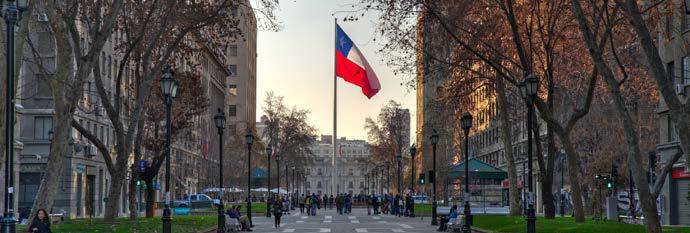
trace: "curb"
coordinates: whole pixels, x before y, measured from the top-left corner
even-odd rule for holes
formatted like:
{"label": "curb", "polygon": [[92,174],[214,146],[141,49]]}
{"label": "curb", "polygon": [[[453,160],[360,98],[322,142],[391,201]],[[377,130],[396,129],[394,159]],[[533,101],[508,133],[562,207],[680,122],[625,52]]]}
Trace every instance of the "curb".
{"label": "curb", "polygon": [[479,228],[473,226],[472,228],[471,228],[473,232],[484,233],[493,233],[495,232]]}
{"label": "curb", "polygon": [[213,226],[215,227],[211,227],[195,232],[198,233],[210,233],[217,232],[217,227]]}

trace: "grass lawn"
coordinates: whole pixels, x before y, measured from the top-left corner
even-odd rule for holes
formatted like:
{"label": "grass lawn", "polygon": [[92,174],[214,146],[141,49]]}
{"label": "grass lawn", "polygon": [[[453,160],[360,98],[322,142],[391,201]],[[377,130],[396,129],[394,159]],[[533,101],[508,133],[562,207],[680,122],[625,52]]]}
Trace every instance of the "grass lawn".
{"label": "grass lawn", "polygon": [[[136,220],[130,220],[127,218],[119,218],[116,224],[105,223],[100,219],[75,219],[67,220],[60,224],[56,224],[51,226],[53,232],[68,233],[101,233],[155,233],[162,232],[162,224],[160,215],[153,218],[139,218]],[[172,227],[173,233],[192,233],[212,227],[217,224],[217,209],[214,208],[210,209],[199,209],[193,210],[193,215],[173,215]],[[252,203],[252,216],[260,216],[266,213],[266,203]],[[26,225],[18,225],[17,232],[26,232]],[[242,215],[246,214],[246,204],[241,204]],[[230,207],[232,205],[227,205],[226,209]]]}
{"label": "grass lawn", "polygon": [[[545,219],[542,217],[537,217],[536,227],[538,232],[561,233],[578,233],[582,232],[595,233],[642,233],[646,232],[643,225],[634,225],[615,222],[597,222],[587,219],[585,223],[574,223],[574,219],[570,217],[558,217],[555,219]],[[474,226],[487,230],[498,232],[506,232],[515,233],[526,232],[526,225],[525,218],[521,216],[516,217],[500,215],[474,215]],[[663,232],[679,233],[684,232],[690,232],[690,228],[668,227],[664,227]]]}
{"label": "grass lawn", "polygon": [[[162,224],[160,216],[153,218],[140,218],[136,220],[130,220],[126,218],[119,219],[117,223],[113,224],[105,223],[100,219],[94,219],[90,221],[86,219],[67,220],[63,223],[57,224],[51,226],[53,232],[70,233],[79,233],[83,232],[94,233],[102,232],[107,233],[151,233],[162,232]],[[172,229],[174,233],[192,233],[217,225],[217,216],[173,216]],[[26,225],[19,225],[16,232],[26,232]]]}

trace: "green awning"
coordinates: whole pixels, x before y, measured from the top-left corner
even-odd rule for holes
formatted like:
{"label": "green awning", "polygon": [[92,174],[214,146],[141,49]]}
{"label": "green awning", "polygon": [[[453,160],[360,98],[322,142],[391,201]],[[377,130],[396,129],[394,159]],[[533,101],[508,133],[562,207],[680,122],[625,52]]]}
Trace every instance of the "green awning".
{"label": "green awning", "polygon": [[[507,172],[504,171],[489,164],[475,158],[470,158],[468,162],[469,168],[470,178],[478,177],[481,179],[487,179],[502,180],[507,178]],[[463,162],[452,166],[449,174],[448,174],[450,178],[459,178],[464,177],[465,171],[465,165],[463,160]]]}

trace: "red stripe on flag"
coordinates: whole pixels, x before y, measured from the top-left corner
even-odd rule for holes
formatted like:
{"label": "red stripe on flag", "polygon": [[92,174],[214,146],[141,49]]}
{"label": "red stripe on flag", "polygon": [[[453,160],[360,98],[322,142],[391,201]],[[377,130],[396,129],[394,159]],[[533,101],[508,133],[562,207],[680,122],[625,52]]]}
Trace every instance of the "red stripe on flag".
{"label": "red stripe on flag", "polygon": [[344,56],[341,52],[336,50],[336,58],[335,71],[337,76],[342,78],[346,81],[355,85],[361,87],[362,93],[369,98],[375,95],[379,91],[376,89],[372,89],[370,85],[366,70],[361,67],[357,64],[351,61]]}

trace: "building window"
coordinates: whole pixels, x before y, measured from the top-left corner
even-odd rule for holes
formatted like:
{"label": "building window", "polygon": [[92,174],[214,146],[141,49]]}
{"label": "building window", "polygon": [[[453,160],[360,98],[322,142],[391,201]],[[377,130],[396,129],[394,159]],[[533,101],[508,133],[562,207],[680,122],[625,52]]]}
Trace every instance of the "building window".
{"label": "building window", "polygon": [[236,64],[233,64],[228,66],[228,72],[229,72],[231,77],[236,77],[238,75],[237,66]]}
{"label": "building window", "polygon": [[672,85],[675,85],[675,77],[674,62],[670,62],[668,63],[667,64],[667,71],[668,77],[670,80]]}
{"label": "building window", "polygon": [[45,98],[52,98],[52,91],[49,85],[48,80],[49,78],[53,78],[49,75],[40,75],[40,74],[36,76],[36,97]]}
{"label": "building window", "polygon": [[228,54],[229,56],[234,57],[238,56],[238,49],[237,45],[229,45],[228,50]]}
{"label": "building window", "polygon": [[353,174],[353,169],[349,169],[349,175],[352,176]]}
{"label": "building window", "polygon": [[44,31],[38,31],[40,32],[36,32],[37,38],[38,39],[36,44],[38,45],[37,52],[42,55],[46,55],[53,54],[54,52],[54,48],[55,42],[51,33],[52,32]]}
{"label": "building window", "polygon": [[236,105],[229,105],[228,115],[231,117],[237,116],[237,109]]}
{"label": "building window", "polygon": [[352,189],[354,186],[353,187],[353,182],[349,182],[348,188]]}
{"label": "building window", "polygon": [[319,180],[317,183],[317,188],[320,188],[318,189],[322,188],[322,184]]}
{"label": "building window", "polygon": [[234,17],[238,16],[238,10],[239,6],[238,8],[237,4],[232,4],[231,7],[231,15]]}
{"label": "building window", "polygon": [[46,116],[37,116],[36,118],[35,116],[34,129],[34,137],[35,139],[44,140],[48,140],[49,138],[48,132],[53,129],[52,128],[52,117]]}
{"label": "building window", "polygon": [[681,78],[680,83],[683,84],[690,84],[690,56],[687,56],[683,57],[683,72],[681,72],[682,77]]}
{"label": "building window", "polygon": [[318,175],[322,175],[322,169],[320,168],[318,168],[318,172],[317,173]]}
{"label": "building window", "polygon": [[310,182],[307,181],[305,184],[306,189],[307,188],[311,188]]}
{"label": "building window", "polygon": [[229,87],[229,93],[234,96],[237,96],[237,91],[238,93],[237,87],[238,86],[234,84],[230,84]]}

